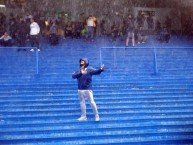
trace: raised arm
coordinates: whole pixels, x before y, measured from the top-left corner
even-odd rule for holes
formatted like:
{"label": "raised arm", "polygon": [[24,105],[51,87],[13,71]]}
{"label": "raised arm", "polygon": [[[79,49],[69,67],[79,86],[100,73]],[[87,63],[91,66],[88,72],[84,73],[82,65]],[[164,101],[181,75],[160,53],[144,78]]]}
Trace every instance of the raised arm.
{"label": "raised arm", "polygon": [[100,74],[103,70],[104,72],[105,65],[104,67],[104,63],[103,66],[102,64],[100,69],[95,69],[91,68],[91,72],[90,70],[91,75],[95,75]]}

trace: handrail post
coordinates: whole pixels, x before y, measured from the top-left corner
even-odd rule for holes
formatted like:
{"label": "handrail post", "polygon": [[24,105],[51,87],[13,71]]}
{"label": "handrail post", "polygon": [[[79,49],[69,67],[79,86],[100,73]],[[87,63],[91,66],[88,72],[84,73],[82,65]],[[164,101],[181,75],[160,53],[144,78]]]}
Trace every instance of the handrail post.
{"label": "handrail post", "polygon": [[38,52],[39,54],[38,50],[37,46],[35,50],[36,50],[36,74],[39,74],[39,57]]}
{"label": "handrail post", "polygon": [[118,66],[117,65],[117,59],[116,50],[118,50],[114,47],[113,46],[114,50],[114,67]]}
{"label": "handrail post", "polygon": [[158,72],[157,63],[157,57],[156,48],[154,46],[154,72],[156,76]]}
{"label": "handrail post", "polygon": [[102,50],[101,49],[103,48],[100,48],[100,63],[102,66]]}

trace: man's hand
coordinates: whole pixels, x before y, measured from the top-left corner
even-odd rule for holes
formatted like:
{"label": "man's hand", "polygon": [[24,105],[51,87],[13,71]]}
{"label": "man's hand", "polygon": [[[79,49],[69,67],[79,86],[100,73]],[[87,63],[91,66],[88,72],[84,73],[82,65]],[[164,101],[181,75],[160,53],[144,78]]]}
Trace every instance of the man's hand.
{"label": "man's hand", "polygon": [[87,71],[83,69],[81,69],[81,74],[84,74],[82,75],[87,74]]}
{"label": "man's hand", "polygon": [[105,69],[105,65],[103,63],[101,66],[101,70],[104,70]]}

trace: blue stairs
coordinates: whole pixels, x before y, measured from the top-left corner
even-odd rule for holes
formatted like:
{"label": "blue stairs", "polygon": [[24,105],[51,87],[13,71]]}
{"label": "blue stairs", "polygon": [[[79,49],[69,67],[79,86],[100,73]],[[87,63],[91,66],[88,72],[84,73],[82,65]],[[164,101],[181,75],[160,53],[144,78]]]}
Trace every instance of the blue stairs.
{"label": "blue stairs", "polygon": [[[112,43],[109,38],[97,38],[95,42],[83,42],[82,40],[68,39],[64,40],[57,46],[50,46],[46,43],[42,42],[42,50],[39,54],[39,74],[36,74],[36,54],[28,51],[17,51],[17,48],[0,48],[0,145],[103,145],[107,144],[118,145],[122,144],[129,145],[193,145],[193,54],[192,41],[185,39],[175,37],[167,44],[159,43],[152,36],[146,44],[139,45],[135,48],[129,47],[124,49],[124,42],[119,41]],[[87,104],[88,121],[84,122],[77,121],[80,115],[80,110],[79,101],[77,93],[77,81],[72,79],[71,75],[78,67],[78,62],[81,57],[87,57],[90,61],[90,65],[96,68],[100,67],[101,63],[105,63],[105,72],[98,76],[93,76],[93,85],[94,97],[100,113],[100,121],[95,123],[93,113],[89,104]],[[154,52],[156,52],[156,62]]]}

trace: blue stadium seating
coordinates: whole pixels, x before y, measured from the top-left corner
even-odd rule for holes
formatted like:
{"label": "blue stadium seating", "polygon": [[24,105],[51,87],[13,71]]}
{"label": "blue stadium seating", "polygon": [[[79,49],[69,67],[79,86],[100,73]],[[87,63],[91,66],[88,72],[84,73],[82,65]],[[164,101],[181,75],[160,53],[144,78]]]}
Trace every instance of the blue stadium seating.
{"label": "blue stadium seating", "polygon": [[[135,47],[124,47],[124,41],[112,42],[108,37],[97,37],[95,42],[85,42],[79,39],[67,39],[63,40],[56,46],[51,46],[43,41],[41,44],[41,50],[38,55],[38,66],[35,52],[25,51],[17,51],[17,47],[7,48],[0,48],[0,144],[5,145],[103,145],[107,144],[118,145],[122,144],[129,145],[174,145],[183,144],[189,145],[193,144],[193,46],[193,41],[182,37],[173,36],[169,43],[160,43],[154,37],[150,37],[146,43],[138,45]],[[96,68],[105,63],[105,70],[100,76],[93,76],[93,85],[94,97],[100,113],[100,122],[95,122],[92,110],[87,101],[88,121],[82,122],[76,121],[80,114],[80,110],[77,92],[77,81],[72,79],[71,75],[79,66],[79,59],[86,56],[90,61],[90,65]]]}

